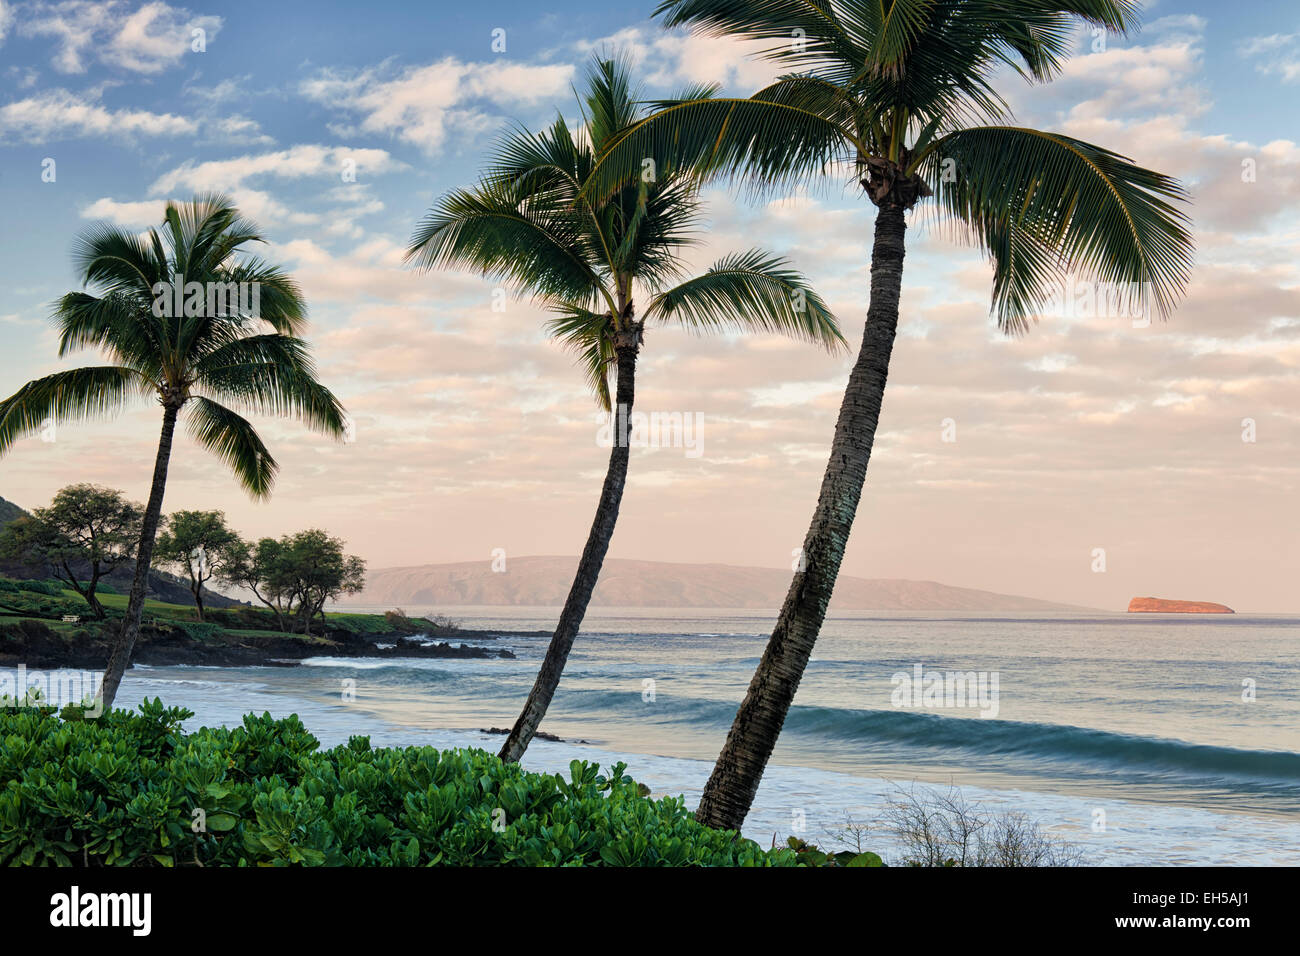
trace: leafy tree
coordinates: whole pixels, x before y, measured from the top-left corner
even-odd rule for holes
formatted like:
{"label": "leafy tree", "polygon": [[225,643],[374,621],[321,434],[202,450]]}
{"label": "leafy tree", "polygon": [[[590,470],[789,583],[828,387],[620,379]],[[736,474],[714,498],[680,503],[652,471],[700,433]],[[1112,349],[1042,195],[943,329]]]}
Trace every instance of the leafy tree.
{"label": "leafy tree", "polygon": [[310,529],[281,540],[283,555],[272,583],[276,590],[289,594],[296,629],[309,634],[314,619],[319,616],[324,621],[323,605],[344,595],[358,593],[364,588],[366,564],[360,557],[345,555],[342,540],[317,529]]}
{"label": "leafy tree", "polygon": [[345,555],[343,541],[319,529],[310,529],[276,539],[263,538],[255,546],[242,543],[232,548],[229,565],[222,575],[226,581],[247,588],[275,612],[281,629],[309,634],[314,620],[318,617],[324,622],[324,604],[345,594],[359,593],[364,587],[365,563],[360,557]]}
{"label": "leafy tree", "polygon": [[104,620],[106,613],[96,594],[101,579],[132,558],[139,539],[143,510],[141,506],[127,501],[122,492],[86,483],[69,485],[56,493],[49,507],[35,509],[31,515],[18,518],[0,530],[0,554],[32,566],[38,566],[69,586],[85,599],[97,619]]}
{"label": "leafy tree", "polygon": [[[162,407],[162,424],[149,496],[143,516],[134,577],[122,629],[111,650],[102,686],[102,706],[111,706],[137,640],[160,517],[175,429],[182,411],[187,411],[190,435],[229,466],[243,487],[256,499],[269,496],[278,466],[251,423],[235,409],[295,417],[318,431],[341,439],[346,431],[343,407],[318,379],[302,334],[307,308],[295,282],[280,269],[248,253],[248,244],[266,241],[227,198],[208,194],[187,203],[168,202],[162,227],[141,235],[101,221],[76,239],[74,255],[83,283],[99,292],[68,292],[57,304],[54,317],[59,333],[59,356],[85,347],[107,354],[109,364],[60,371],[30,382],[0,404],[0,455],[9,451],[15,441],[53,420],[99,418],[115,414],[133,402],[152,401]],[[230,289],[251,291],[232,298]]]}
{"label": "leafy tree", "polygon": [[219,572],[219,578],[225,583],[246,589],[275,613],[280,631],[288,631],[285,616],[287,596],[275,586],[284,579],[279,573],[278,569],[283,557],[283,546],[279,540],[265,536],[254,544],[237,538],[227,549],[227,560]]}
{"label": "leafy tree", "polygon": [[[637,178],[598,198],[588,189],[589,177],[603,151],[637,122],[642,112],[626,63],[597,57],[589,70],[580,127],[572,130],[561,115],[544,133],[515,132],[500,143],[483,181],[474,189],[452,191],[435,205],[417,229],[407,256],[421,267],[467,267],[509,282],[539,299],[553,315],[545,328],[575,354],[602,409],[615,410],[612,449],[597,511],[562,612],[534,686],[499,755],[512,762],[521,758],[550,704],[589,603],[614,531],[626,481],[636,366],[647,323],[680,325],[698,333],[778,332],[837,350],[845,345],[836,322],[820,298],[784,260],[757,249],[725,257],[700,275],[683,280],[682,251],[695,240],[697,186],[684,170],[667,171],[639,165]],[[611,400],[610,374],[616,378],[616,393]]]}
{"label": "leafy tree", "polygon": [[663,168],[743,178],[758,194],[810,182],[828,173],[850,175],[876,209],[869,304],[862,345],[849,379],[800,567],[699,805],[700,821],[719,828],[739,828],[750,807],[823,623],[863,487],[882,404],[898,321],[908,211],[929,200],[956,233],[986,253],[993,266],[992,311],[1004,332],[1021,333],[1073,274],[1112,284],[1124,311],[1154,309],[1166,317],[1182,294],[1194,259],[1188,219],[1179,206],[1187,194],[1174,178],[1142,168],[1114,151],[1057,133],[1015,125],[1007,104],[992,83],[1006,66],[1030,82],[1047,82],[1060,71],[1079,25],[1124,34],[1137,22],[1136,0],[667,0],[656,11],[668,26],[690,25],[706,33],[765,44],[764,55],[790,71],[750,98],[719,98],[710,91],[664,103],[653,115],[624,129],[588,174],[581,196],[592,201],[628,186],[650,156]]}
{"label": "leafy tree", "polygon": [[154,557],[158,563],[179,568],[188,577],[200,623],[205,619],[202,595],[205,583],[215,577],[220,577],[232,554],[232,548],[239,540],[238,535],[227,526],[223,511],[178,511],[167,518],[167,529],[158,536]]}

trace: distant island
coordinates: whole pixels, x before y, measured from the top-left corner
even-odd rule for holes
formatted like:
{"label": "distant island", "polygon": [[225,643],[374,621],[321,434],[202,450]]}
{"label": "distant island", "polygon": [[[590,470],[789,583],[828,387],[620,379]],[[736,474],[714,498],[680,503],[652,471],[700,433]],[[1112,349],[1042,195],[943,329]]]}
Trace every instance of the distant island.
{"label": "distant island", "polygon": [[[562,606],[578,559],[567,556],[523,556],[509,558],[503,571],[494,571],[490,560],[370,570],[363,593],[348,599],[349,603],[385,606]],[[608,558],[595,591],[593,605],[609,607],[732,608],[774,609],[780,607],[791,582],[791,570],[714,564],[694,564]],[[840,575],[830,607],[834,610],[1017,612],[1090,611],[1097,610],[1038,599],[946,585],[937,582],[896,579],[867,579]]]}
{"label": "distant island", "polygon": [[1211,602],[1204,602],[1164,599],[1152,597],[1135,597],[1130,601],[1128,612],[1151,613],[1187,613],[1210,614],[1232,614],[1236,612],[1225,605]]}

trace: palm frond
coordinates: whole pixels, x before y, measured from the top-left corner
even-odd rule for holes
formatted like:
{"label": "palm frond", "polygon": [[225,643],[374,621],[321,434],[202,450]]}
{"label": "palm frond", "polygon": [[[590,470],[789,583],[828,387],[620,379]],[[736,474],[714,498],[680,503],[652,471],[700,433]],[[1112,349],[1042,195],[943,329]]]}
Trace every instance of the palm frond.
{"label": "palm frond", "polygon": [[[1188,198],[1176,180],[1138,166],[1114,152],[1064,135],[1014,127],[984,127],[953,132],[935,142],[931,152],[918,161],[943,210],[968,227],[972,237],[985,248],[995,262],[994,310],[1003,328],[1021,329],[1026,318],[1050,299],[1050,284],[1064,273],[1082,272],[1099,281],[1127,285],[1144,306],[1149,299],[1166,317],[1189,280],[1194,254],[1187,215],[1174,205]],[[945,159],[952,175],[941,175]]]}
{"label": "palm frond", "polygon": [[204,397],[195,397],[188,411],[187,427],[194,440],[222,460],[232,471],[241,485],[255,499],[268,498],[279,467],[251,424],[232,410]]}
{"label": "palm frond", "polygon": [[601,283],[579,247],[578,230],[571,217],[541,214],[520,201],[509,186],[482,183],[477,190],[455,190],[440,199],[421,221],[409,245],[405,259],[423,269],[446,267],[471,268],[498,279],[508,280],[533,293],[549,297],[585,300],[597,292]]}
{"label": "palm frond", "polygon": [[616,355],[613,344],[613,323],[609,314],[596,313],[571,304],[552,307],[554,316],[543,325],[549,337],[556,339],[564,348],[574,354],[580,368],[584,371],[587,384],[602,409],[609,412],[612,406],[609,377],[616,365]]}
{"label": "palm frond", "polygon": [[335,438],[342,438],[347,427],[345,410],[336,396],[318,380],[306,344],[298,339],[277,334],[238,338],[205,356],[194,368],[194,387],[250,412],[298,419],[312,429]]}
{"label": "palm frond", "polygon": [[720,259],[706,272],[656,296],[645,312],[645,320],[674,321],[691,330],[702,332],[728,330],[783,334],[820,345],[831,351],[845,350],[847,345],[836,320],[821,298],[808,284],[802,275],[790,268],[785,259],[755,249]]}
{"label": "palm frond", "polygon": [[88,348],[105,351],[122,363],[146,373],[156,380],[160,378],[159,352],[165,348],[161,330],[151,313],[151,302],[128,292],[112,292],[101,297],[82,292],[69,292],[55,304],[53,315],[59,334],[58,356],[64,357],[76,350]]}
{"label": "palm frond", "polygon": [[97,286],[107,293],[117,293],[144,298],[151,298],[155,284],[170,280],[169,272],[159,264],[152,246],[139,237],[107,222],[95,222],[76,237],[73,244],[73,259],[84,284]]}
{"label": "palm frond", "polygon": [[17,439],[39,431],[51,422],[109,417],[119,412],[133,400],[149,396],[153,391],[147,380],[134,369],[112,366],[94,366],[63,371],[29,382],[8,398],[0,402],[0,455],[5,454]]}
{"label": "palm frond", "polygon": [[243,317],[259,319],[269,324],[278,332],[288,335],[301,336],[306,329],[308,309],[300,285],[281,268],[256,257],[247,257],[238,263],[224,267],[218,272],[219,280],[237,284],[246,283],[258,292],[259,309],[257,315]]}
{"label": "palm frond", "polygon": [[584,197],[604,198],[640,176],[645,158],[653,160],[661,174],[690,174],[703,180],[716,176],[747,176],[759,192],[798,187],[825,173],[834,161],[852,158],[855,148],[867,153],[866,143],[855,131],[802,107],[755,99],[709,98],[672,104],[631,126],[599,159],[583,189]]}

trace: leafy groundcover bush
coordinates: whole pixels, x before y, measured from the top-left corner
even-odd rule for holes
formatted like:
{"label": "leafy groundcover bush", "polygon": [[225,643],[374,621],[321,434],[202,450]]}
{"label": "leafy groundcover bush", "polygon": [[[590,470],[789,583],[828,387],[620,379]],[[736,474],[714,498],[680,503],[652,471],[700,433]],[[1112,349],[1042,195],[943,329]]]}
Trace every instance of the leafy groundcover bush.
{"label": "leafy groundcover bush", "polygon": [[[851,861],[793,848],[764,850],[753,842],[696,824],[680,798],[647,799],[619,763],[606,776],[594,765],[574,760],[568,776],[531,773],[477,749],[373,748],[364,736],[325,752],[296,717],[245,716],[242,726],[183,732],[179,725],[194,714],[151,700],[137,712],[114,710],[95,720],[81,720],[79,709],[26,706],[0,708],[0,864],[117,866],[256,865],[758,866],[843,865]],[[852,865],[869,865],[868,853]]]}

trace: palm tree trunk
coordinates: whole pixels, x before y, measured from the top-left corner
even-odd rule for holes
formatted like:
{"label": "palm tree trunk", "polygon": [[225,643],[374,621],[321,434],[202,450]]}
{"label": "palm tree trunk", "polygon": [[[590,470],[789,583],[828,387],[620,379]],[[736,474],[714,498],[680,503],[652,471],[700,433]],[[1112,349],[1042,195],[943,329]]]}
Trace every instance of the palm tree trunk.
{"label": "palm tree trunk", "polygon": [[905,216],[904,206],[886,201],[877,214],[872,260],[870,301],[863,342],[845,392],[816,509],[803,546],[804,569],[796,573],[776,625],[704,791],[695,817],[699,822],[718,829],[739,829],[749,810],[807,664],[826,613],[863,488],[882,403],[897,324],[904,252]]}
{"label": "palm tree trunk", "polygon": [[164,405],[164,418],[156,458],[150,496],[145,510],[133,581],[122,629],[109,657],[101,687],[100,699],[104,712],[111,708],[121,681],[139,635],[146,590],[161,510],[175,428],[180,406]]}
{"label": "palm tree trunk", "polygon": [[617,378],[614,411],[615,426],[609,463],[596,515],[560,618],[534,685],[522,711],[499,754],[500,760],[517,762],[528,747],[550,704],[586,612],[614,531],[624,490],[629,460],[629,424],[634,398],[635,374],[638,346],[633,344],[617,347]]}

